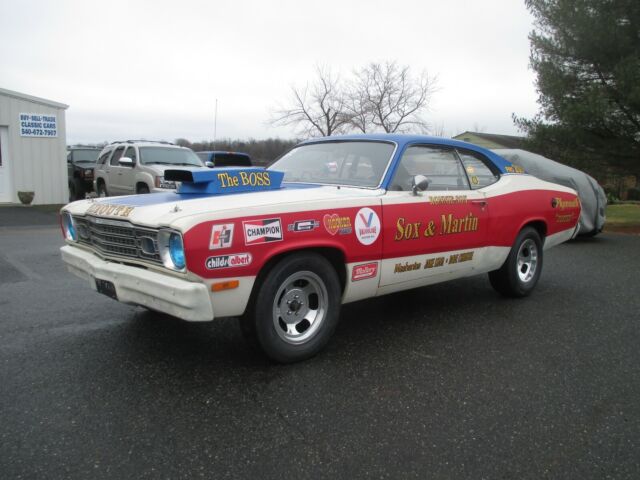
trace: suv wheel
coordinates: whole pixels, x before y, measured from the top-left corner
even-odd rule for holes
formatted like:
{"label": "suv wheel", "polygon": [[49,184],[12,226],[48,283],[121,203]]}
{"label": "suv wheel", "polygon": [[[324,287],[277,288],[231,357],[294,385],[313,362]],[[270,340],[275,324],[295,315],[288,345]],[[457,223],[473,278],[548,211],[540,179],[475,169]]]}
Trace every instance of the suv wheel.
{"label": "suv wheel", "polygon": [[107,197],[108,195],[105,184],[102,181],[97,184],[97,196],[102,198],[103,197]]}
{"label": "suv wheel", "polygon": [[138,185],[136,192],[138,194],[146,194],[150,193],[149,187],[145,184],[142,184]]}

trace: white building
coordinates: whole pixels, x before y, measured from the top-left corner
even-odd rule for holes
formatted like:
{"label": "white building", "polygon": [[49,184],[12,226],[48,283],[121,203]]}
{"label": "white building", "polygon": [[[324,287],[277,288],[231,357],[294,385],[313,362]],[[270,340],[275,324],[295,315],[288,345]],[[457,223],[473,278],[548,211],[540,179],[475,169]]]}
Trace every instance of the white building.
{"label": "white building", "polygon": [[35,193],[32,204],[60,204],[68,202],[68,184],[67,177],[65,111],[68,105],[0,88],[0,203],[19,203],[17,191],[30,191]]}

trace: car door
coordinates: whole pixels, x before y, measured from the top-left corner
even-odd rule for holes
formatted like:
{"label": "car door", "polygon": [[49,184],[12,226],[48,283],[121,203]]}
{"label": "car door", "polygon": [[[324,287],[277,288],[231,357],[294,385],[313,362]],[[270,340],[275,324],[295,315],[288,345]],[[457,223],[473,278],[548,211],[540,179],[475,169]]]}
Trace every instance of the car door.
{"label": "car door", "polygon": [[108,181],[107,189],[110,195],[121,195],[125,193],[122,183],[123,172],[129,168],[119,165],[119,160],[123,155],[125,149],[124,145],[116,148],[110,159],[108,168],[106,169]]}
{"label": "car door", "polygon": [[[485,195],[478,189],[473,189],[460,157],[454,148],[428,145],[410,145],[404,152],[397,166],[388,189],[382,200],[383,210],[383,256],[380,285],[381,289],[389,291],[403,289],[467,275],[477,266],[481,264],[487,237],[488,207]],[[412,192],[412,182],[416,175],[424,175],[429,181],[427,190]]]}
{"label": "car door", "polygon": [[121,171],[119,181],[121,190],[123,194],[134,194],[135,190],[137,165],[138,162],[136,148],[130,145],[122,156],[130,158],[133,162],[132,166],[121,166]]}

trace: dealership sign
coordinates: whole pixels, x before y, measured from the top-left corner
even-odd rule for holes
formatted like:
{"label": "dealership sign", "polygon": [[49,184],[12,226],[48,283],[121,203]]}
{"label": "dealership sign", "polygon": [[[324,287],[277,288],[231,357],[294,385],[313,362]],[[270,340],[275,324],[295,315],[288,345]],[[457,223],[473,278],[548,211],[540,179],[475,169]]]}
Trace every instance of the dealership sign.
{"label": "dealership sign", "polygon": [[58,137],[57,126],[57,117],[53,114],[21,113],[19,114],[20,128],[20,136],[29,137]]}

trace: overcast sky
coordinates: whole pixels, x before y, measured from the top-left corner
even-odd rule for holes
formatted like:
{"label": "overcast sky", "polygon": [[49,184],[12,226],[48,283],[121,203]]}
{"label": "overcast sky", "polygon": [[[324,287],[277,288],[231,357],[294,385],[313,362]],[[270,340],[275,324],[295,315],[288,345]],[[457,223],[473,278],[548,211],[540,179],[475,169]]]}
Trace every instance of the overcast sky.
{"label": "overcast sky", "polygon": [[476,128],[489,133],[517,134],[510,114],[530,116],[537,111],[533,72],[528,67],[529,46],[527,37],[533,22],[522,0],[460,0],[274,1],[216,0],[126,1],[58,0],[54,1],[0,0],[0,87],[67,103],[67,139],[69,143],[138,138],[173,140],[182,137],[194,141],[213,138],[214,100],[218,99],[217,137],[241,138],[293,137],[292,128],[275,128],[268,125],[271,110],[287,100],[291,85],[303,85],[312,78],[315,65],[325,65],[347,77],[353,68],[374,61],[392,60],[438,77],[439,87],[426,118],[430,123],[443,126],[448,136]]}

